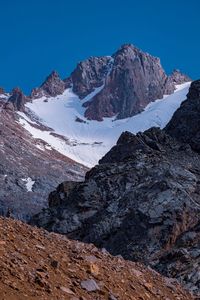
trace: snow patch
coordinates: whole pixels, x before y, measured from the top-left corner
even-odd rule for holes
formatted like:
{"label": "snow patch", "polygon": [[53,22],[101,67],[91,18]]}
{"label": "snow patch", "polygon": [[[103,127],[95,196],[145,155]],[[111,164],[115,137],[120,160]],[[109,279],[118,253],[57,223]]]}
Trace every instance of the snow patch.
{"label": "snow patch", "polygon": [[22,181],[25,182],[26,188],[28,192],[32,192],[33,184],[34,186],[35,181],[34,181],[29,177],[25,178],[22,178]]}

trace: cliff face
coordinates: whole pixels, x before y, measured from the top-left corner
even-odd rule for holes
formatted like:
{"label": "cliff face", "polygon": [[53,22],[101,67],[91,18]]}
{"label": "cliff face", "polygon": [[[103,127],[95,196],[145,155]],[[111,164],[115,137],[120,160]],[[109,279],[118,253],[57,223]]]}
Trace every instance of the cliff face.
{"label": "cliff face", "polygon": [[84,115],[90,119],[102,120],[103,117],[110,117],[115,115],[119,118],[124,118],[132,116],[139,112],[150,102],[163,97],[164,94],[171,94],[174,90],[174,84],[167,80],[167,76],[162,67],[159,59],[145,53],[131,45],[125,45],[113,55],[113,63],[112,68],[105,81],[105,85],[101,92],[96,95],[90,102],[84,105],[88,107]]}
{"label": "cliff face", "polygon": [[70,78],[73,86],[73,90],[81,99],[85,97],[89,94],[94,91],[94,89],[99,87],[103,85],[106,77],[112,65],[112,57],[90,57],[90,58],[86,60],[79,63],[76,68],[72,73]]}
{"label": "cliff face", "polygon": [[183,102],[179,109],[175,112],[171,120],[168,124],[165,129],[166,132],[174,137],[179,140],[190,144],[190,145],[195,151],[200,152],[200,80],[192,82],[187,96],[187,100]]}

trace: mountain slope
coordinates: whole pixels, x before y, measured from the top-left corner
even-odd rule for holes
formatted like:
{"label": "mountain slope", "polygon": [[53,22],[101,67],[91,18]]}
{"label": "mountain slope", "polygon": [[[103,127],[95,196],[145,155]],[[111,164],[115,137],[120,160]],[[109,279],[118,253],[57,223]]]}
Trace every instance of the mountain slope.
{"label": "mountain slope", "polygon": [[129,300],[170,299],[193,300],[192,296],[181,288],[177,282],[168,278],[164,278],[150,268],[146,268],[140,264],[126,261],[119,257],[113,257],[104,250],[97,250],[93,245],[89,245],[69,240],[56,234],[50,234],[42,230],[37,229],[16,221],[0,218],[0,252],[1,256],[0,265],[0,300],[10,300],[39,299],[43,300],[66,299],[72,300],[79,299],[88,299],[111,300],[120,299]]}

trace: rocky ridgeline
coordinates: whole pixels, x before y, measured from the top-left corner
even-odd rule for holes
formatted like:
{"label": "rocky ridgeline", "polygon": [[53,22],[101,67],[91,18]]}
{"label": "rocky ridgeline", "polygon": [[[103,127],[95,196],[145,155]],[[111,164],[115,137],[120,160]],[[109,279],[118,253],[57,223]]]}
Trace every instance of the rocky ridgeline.
{"label": "rocky ridgeline", "polygon": [[117,118],[124,118],[132,116],[140,112],[145,108],[147,104],[157,99],[162,98],[164,94],[169,94],[173,93],[176,84],[180,84],[191,80],[190,78],[176,70],[169,76],[167,76],[162,67],[159,59],[141,51],[132,45],[123,45],[112,57],[98,58],[93,58],[79,64],[72,74],[71,79],[73,90],[81,98],[85,96],[96,88],[102,85],[102,90],[88,102],[84,103],[85,108],[86,106],[85,116],[89,119],[101,121],[105,117],[110,117],[117,116]]}
{"label": "rocky ridgeline", "polygon": [[10,219],[0,219],[0,252],[1,256],[0,265],[1,274],[0,289],[1,299],[8,300],[37,299],[45,300],[49,299],[88,300],[129,300],[158,300],[162,299],[179,300],[191,300],[194,298],[180,286],[177,281],[167,278],[161,276],[150,268],[145,267],[141,264],[123,260],[121,257],[113,257],[107,253],[105,249],[99,250],[93,246],[70,240],[57,234],[49,233]]}
{"label": "rocky ridgeline", "polygon": [[[176,113],[164,131],[157,128],[152,128],[143,133],[135,135],[128,132],[123,133],[114,147],[100,160],[99,164],[87,173],[84,182],[80,183],[65,182],[58,187],[56,191],[50,194],[49,201],[49,208],[34,217],[32,223],[49,230],[68,235],[71,238],[94,244],[99,247],[104,247],[111,253],[115,255],[119,254],[128,259],[143,262],[150,265],[167,275],[177,278],[193,292],[200,297],[199,277],[200,271],[199,229],[200,215],[200,159],[199,154],[194,147],[189,135],[200,130],[198,114],[200,107],[200,80],[192,84],[187,99]],[[185,114],[185,106],[188,113],[196,111],[197,117],[189,122],[189,116],[180,122],[179,117]],[[179,131],[179,137],[184,136],[184,141],[177,139],[177,127]],[[178,128],[175,124],[181,124]]]}
{"label": "rocky ridgeline", "polygon": [[31,100],[44,96],[47,97],[54,97],[63,93],[66,88],[72,88],[73,92],[83,99],[97,88],[102,87],[102,89],[89,101],[83,104],[86,109],[85,115],[88,119],[102,121],[104,117],[111,117],[116,116],[121,119],[132,116],[140,112],[152,101],[162,98],[164,94],[171,94],[175,89],[175,85],[183,83],[191,80],[189,77],[176,70],[168,77],[162,67],[159,59],[141,51],[132,45],[123,45],[116,53],[111,56],[99,57],[91,57],[79,63],[75,69],[67,79],[62,80],[59,76],[57,72],[53,71],[39,88],[34,89],[31,94]]}
{"label": "rocky ridgeline", "polygon": [[77,66],[68,78],[62,80],[57,72],[53,71],[46,79],[39,88],[33,89],[30,97],[26,97],[18,87],[13,90],[6,106],[6,108],[24,111],[24,104],[29,101],[42,97],[55,97],[61,94],[68,88],[72,88],[73,92],[83,99],[98,88],[103,88],[87,102],[82,105],[86,108],[85,113],[85,117],[91,120],[95,120],[102,121],[104,117],[111,117],[115,116],[119,119],[130,117],[140,112],[151,102],[157,99],[161,99],[164,95],[173,93],[175,89],[175,85],[183,83],[192,80],[177,69],[169,76],[167,76],[161,65],[159,58],[154,57],[129,44],[125,44],[118,51],[111,56],[95,57],[91,57],[77,64]]}
{"label": "rocky ridgeline", "polygon": [[173,81],[168,78],[161,65],[159,59],[141,51],[132,45],[123,45],[113,56],[113,63],[110,71],[105,79],[105,83],[103,88],[91,101],[84,104],[87,108],[85,114],[88,119],[94,119],[100,121],[105,117],[111,117],[116,116],[120,119],[132,116],[140,112],[145,108],[147,104],[157,99],[162,98],[164,94],[172,94],[175,88]]}
{"label": "rocky ridgeline", "polygon": [[169,123],[166,128],[166,132],[167,132],[175,137],[179,140],[190,144],[190,145],[195,151],[200,152],[200,95],[200,80],[192,82],[192,83],[187,96],[188,100],[184,101],[180,107],[175,113],[172,119]]}

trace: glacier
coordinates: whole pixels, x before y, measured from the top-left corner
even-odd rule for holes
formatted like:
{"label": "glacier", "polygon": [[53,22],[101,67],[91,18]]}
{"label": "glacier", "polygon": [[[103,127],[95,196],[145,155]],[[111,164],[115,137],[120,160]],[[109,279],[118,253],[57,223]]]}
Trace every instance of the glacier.
{"label": "glacier", "polygon": [[[36,139],[44,140],[47,144],[45,149],[49,150],[54,149],[73,160],[90,168],[97,164],[100,158],[107,153],[116,142],[122,132],[129,131],[133,133],[142,132],[149,128],[154,126],[162,128],[169,122],[173,114],[185,99],[191,83],[188,82],[177,86],[175,92],[170,95],[165,95],[163,99],[159,99],[149,104],[141,113],[129,118],[117,120],[116,117],[110,118],[106,118],[102,121],[87,120],[84,116],[85,109],[82,105],[85,101],[90,101],[95,94],[99,93],[102,87],[99,87],[84,99],[80,100],[78,96],[72,92],[72,89],[65,90],[63,94],[55,97],[35,99],[26,103],[26,113],[18,112],[19,118],[19,123]],[[41,129],[38,124],[43,125]]]}

